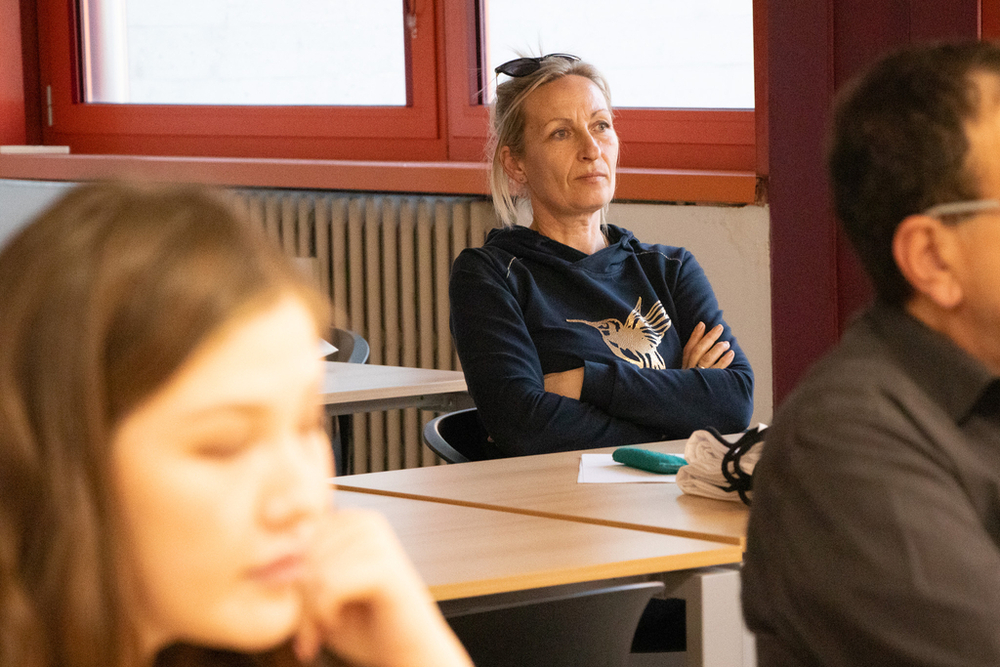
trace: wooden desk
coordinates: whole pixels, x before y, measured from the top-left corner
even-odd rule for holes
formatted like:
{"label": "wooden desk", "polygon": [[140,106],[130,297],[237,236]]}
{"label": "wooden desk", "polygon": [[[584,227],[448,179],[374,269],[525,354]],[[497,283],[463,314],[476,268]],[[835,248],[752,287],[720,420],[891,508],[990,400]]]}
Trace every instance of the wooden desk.
{"label": "wooden desk", "polygon": [[450,411],[473,406],[462,372],[428,369],[334,362],[324,362],[326,367],[321,390],[321,396],[329,414],[336,415],[415,407],[441,411]]}
{"label": "wooden desk", "polygon": [[[580,451],[542,455],[348,476],[335,480],[338,488],[515,512],[542,517],[569,519],[602,525],[650,531],[699,539],[707,539],[744,547],[748,509],[742,504],[685,495],[671,483],[577,484]],[[683,451],[683,440],[641,445],[645,448],[675,453]],[[592,450],[610,453],[614,448]]]}
{"label": "wooden desk", "polygon": [[739,605],[740,585],[738,569],[730,564],[740,563],[742,550],[734,545],[570,520],[548,518],[517,512],[482,509],[462,505],[379,494],[338,490],[335,497],[339,507],[362,507],[382,512],[393,526],[403,546],[436,599],[445,603],[470,604],[460,599],[507,593],[515,596],[531,589],[633,577],[648,577],[664,581],[669,596],[686,599],[687,652],[683,656],[687,667],[732,667],[754,665],[752,645],[748,645]]}
{"label": "wooden desk", "polygon": [[552,586],[682,570],[740,562],[742,554],[737,546],[661,534],[428,501],[338,490],[335,495],[337,507],[360,507],[377,510],[386,516],[398,535],[404,548],[437,600],[445,600]]}

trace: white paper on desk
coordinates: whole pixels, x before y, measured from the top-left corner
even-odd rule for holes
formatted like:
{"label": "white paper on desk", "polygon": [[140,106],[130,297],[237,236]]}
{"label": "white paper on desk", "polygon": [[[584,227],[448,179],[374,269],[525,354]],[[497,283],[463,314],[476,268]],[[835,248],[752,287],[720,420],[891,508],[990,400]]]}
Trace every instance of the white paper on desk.
{"label": "white paper on desk", "polygon": [[613,460],[612,454],[582,454],[579,468],[578,483],[613,483],[640,482],[653,483],[676,482],[676,475],[665,475],[642,470],[626,466]]}
{"label": "white paper on desk", "polygon": [[320,344],[320,352],[319,356],[324,358],[330,354],[338,351],[338,349],[330,343],[326,341],[321,339]]}

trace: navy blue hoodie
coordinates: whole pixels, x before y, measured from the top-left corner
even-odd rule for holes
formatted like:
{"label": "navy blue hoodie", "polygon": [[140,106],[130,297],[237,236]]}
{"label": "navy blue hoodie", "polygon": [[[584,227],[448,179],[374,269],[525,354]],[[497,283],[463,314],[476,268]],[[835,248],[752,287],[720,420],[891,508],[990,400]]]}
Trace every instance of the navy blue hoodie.
{"label": "navy blue hoodie", "polygon": [[[450,288],[452,333],[472,397],[486,428],[502,452],[519,455],[686,438],[696,429],[713,426],[726,433],[746,429],[752,413],[753,374],[749,363],[725,322],[707,278],[693,256],[683,248],[639,243],[628,230],[607,225],[608,247],[588,255],[522,226],[491,231],[483,248],[464,249],[453,265]],[[710,329],[721,322],[725,329],[720,339],[729,342],[736,358],[727,369],[681,369],[683,348],[699,320]],[[580,401],[545,391],[543,374],[582,367],[584,380]]]}

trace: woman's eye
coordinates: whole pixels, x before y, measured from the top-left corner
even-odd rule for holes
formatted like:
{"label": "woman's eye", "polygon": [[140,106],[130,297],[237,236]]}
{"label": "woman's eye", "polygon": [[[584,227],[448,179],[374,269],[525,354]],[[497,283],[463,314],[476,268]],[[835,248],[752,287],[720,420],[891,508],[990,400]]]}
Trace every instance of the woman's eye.
{"label": "woman's eye", "polygon": [[611,129],[611,124],[609,122],[605,121],[600,121],[597,125],[597,129],[601,131],[606,131],[610,129]]}
{"label": "woman's eye", "polygon": [[227,459],[236,457],[249,448],[250,442],[245,440],[220,438],[206,441],[198,446],[196,450],[200,456],[211,459]]}
{"label": "woman's eye", "polygon": [[557,139],[562,139],[568,137],[568,132],[564,129],[558,129],[553,132],[551,136]]}

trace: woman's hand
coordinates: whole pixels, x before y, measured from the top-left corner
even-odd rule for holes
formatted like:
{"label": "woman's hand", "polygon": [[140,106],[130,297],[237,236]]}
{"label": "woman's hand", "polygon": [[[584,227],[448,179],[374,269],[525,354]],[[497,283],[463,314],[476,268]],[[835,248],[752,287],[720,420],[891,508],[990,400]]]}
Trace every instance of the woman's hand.
{"label": "woman's hand", "polygon": [[322,646],[354,665],[366,667],[472,667],[472,662],[440,613],[436,604],[406,556],[387,522],[378,513],[362,510],[345,510],[332,513],[325,519],[311,556],[310,573],[303,581],[304,609],[302,626],[295,639],[295,651],[301,661],[313,660]]}
{"label": "woman's hand", "polygon": [[687,369],[696,367],[700,369],[715,368],[723,369],[729,366],[735,358],[735,352],[729,349],[730,345],[727,341],[717,342],[724,329],[722,324],[717,325],[707,332],[705,322],[699,322],[695,327],[683,351],[682,368]]}
{"label": "woman's hand", "polygon": [[566,371],[549,373],[544,375],[544,388],[546,392],[554,393],[559,395],[577,400],[581,397],[584,378],[584,366]]}

